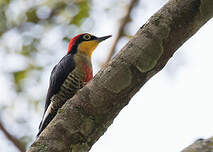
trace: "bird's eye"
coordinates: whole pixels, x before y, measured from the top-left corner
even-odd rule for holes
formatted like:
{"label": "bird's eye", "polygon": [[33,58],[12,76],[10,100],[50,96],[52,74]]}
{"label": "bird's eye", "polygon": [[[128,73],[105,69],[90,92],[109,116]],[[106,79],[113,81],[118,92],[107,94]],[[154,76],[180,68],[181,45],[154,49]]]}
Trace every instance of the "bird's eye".
{"label": "bird's eye", "polygon": [[91,36],[87,34],[86,34],[82,37],[86,40],[92,39],[91,38]]}

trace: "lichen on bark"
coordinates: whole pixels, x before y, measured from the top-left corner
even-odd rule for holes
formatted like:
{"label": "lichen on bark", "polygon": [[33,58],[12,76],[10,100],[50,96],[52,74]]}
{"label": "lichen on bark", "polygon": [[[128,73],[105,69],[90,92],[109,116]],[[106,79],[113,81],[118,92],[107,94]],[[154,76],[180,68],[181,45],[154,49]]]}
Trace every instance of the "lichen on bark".
{"label": "lichen on bark", "polygon": [[43,150],[54,152],[78,151],[87,152],[92,146],[104,133],[124,106],[128,104],[131,98],[146,82],[146,81],[163,68],[174,53],[187,39],[197,32],[200,27],[206,23],[213,15],[213,4],[212,0],[171,0],[153,16],[149,20],[136,34],[109,64],[100,71],[84,88],[77,92],[75,96],[72,99],[68,100],[53,120],[30,148],[27,152],[37,152]]}

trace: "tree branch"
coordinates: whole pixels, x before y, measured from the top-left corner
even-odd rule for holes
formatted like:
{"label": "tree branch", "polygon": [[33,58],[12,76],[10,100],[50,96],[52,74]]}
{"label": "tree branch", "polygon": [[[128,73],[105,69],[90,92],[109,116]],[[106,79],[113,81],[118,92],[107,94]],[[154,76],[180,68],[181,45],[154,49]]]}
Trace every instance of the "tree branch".
{"label": "tree branch", "polygon": [[114,54],[115,52],[115,48],[117,44],[118,41],[124,33],[124,29],[126,24],[130,21],[130,14],[135,4],[138,3],[138,0],[131,0],[128,6],[127,7],[126,13],[121,20],[120,23],[117,34],[116,33],[115,39],[113,43],[111,48],[110,49],[109,54],[104,64],[103,65],[107,64],[110,60]]}
{"label": "tree branch", "polygon": [[0,129],[5,135],[8,139],[8,140],[12,142],[15,147],[21,152],[25,152],[26,149],[25,148],[23,144],[22,145],[18,139],[17,139],[7,131],[7,130],[0,121]]}
{"label": "tree branch", "polygon": [[212,137],[208,139],[200,139],[196,141],[191,145],[184,149],[182,152],[212,152],[213,148],[213,137]]}
{"label": "tree branch", "polygon": [[111,124],[122,108],[127,105],[134,94],[154,75],[162,69],[177,49],[188,39],[197,32],[199,28],[207,22],[213,15],[213,0],[170,0],[167,4],[151,17],[147,23],[141,27],[136,34],[107,66],[100,70],[94,78],[71,99],[67,101],[63,107],[59,111],[54,119],[31,146],[28,152],[37,152],[41,151],[52,152],[87,152],[92,146],[104,133]]}

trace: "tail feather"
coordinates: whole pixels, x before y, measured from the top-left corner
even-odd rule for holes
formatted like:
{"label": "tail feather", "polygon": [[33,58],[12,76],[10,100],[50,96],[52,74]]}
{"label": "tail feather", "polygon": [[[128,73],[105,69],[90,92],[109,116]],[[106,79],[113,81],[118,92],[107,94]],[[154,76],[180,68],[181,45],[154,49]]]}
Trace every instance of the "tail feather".
{"label": "tail feather", "polygon": [[52,120],[55,116],[57,113],[58,108],[57,110],[53,108],[53,104],[51,103],[48,108],[44,115],[42,120],[39,126],[39,131],[37,135],[37,138],[41,133],[47,126]]}
{"label": "tail feather", "polygon": [[47,126],[52,120],[55,116],[57,112],[53,113],[49,113],[49,114],[43,122],[43,124],[41,121],[41,123],[38,134],[37,133],[37,138],[41,133]]}

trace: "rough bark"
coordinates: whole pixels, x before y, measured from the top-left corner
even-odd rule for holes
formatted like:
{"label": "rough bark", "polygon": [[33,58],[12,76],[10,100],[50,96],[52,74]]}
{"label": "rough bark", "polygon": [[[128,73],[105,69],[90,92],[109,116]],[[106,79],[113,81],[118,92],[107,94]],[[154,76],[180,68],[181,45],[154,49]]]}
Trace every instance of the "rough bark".
{"label": "rough bark", "polygon": [[212,152],[213,150],[213,137],[212,137],[208,139],[200,139],[196,141],[191,145],[184,149],[182,152]]}
{"label": "rough bark", "polygon": [[136,34],[125,46],[114,59],[110,61],[108,65],[101,69],[93,79],[60,109],[58,113],[54,119],[31,146],[28,152],[50,152],[84,152],[88,151],[92,146],[104,133],[123,107],[127,105],[134,94],[155,74],[161,70],[179,47],[213,16],[213,0],[170,0],[167,4],[151,17],[147,23],[142,26]]}

